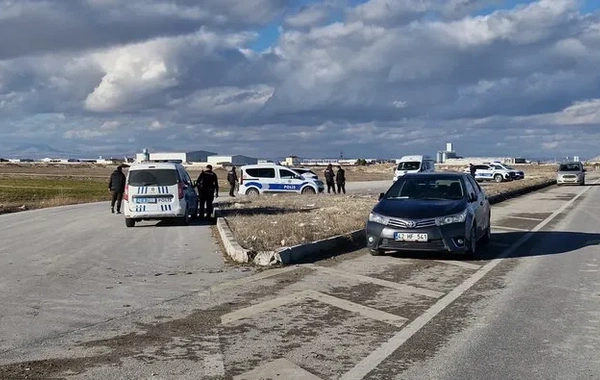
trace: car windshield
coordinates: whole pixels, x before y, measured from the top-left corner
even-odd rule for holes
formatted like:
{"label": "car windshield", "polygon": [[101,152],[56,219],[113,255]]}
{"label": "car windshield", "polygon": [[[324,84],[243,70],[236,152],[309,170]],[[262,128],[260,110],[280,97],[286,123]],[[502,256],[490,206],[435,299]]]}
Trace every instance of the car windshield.
{"label": "car windshield", "polygon": [[559,168],[559,171],[581,171],[581,166],[578,164],[561,164]]}
{"label": "car windshield", "polygon": [[422,164],[418,161],[408,161],[406,162],[400,162],[398,165],[397,170],[417,170],[420,168],[420,164]]}
{"label": "car windshield", "polygon": [[411,199],[434,200],[461,200],[464,195],[460,178],[411,178],[409,179],[402,179],[394,183],[385,195],[384,199]]}
{"label": "car windshield", "polygon": [[148,169],[146,170],[136,170],[130,171],[129,178],[129,185],[134,186],[171,186],[177,184],[177,175],[175,170],[171,169]]}

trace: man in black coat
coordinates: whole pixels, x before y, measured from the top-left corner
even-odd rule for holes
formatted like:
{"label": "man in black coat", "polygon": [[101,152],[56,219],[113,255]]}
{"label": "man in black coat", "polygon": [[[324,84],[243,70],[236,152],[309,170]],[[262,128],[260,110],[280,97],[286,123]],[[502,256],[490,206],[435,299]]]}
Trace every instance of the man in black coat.
{"label": "man in black coat", "polygon": [[346,194],[345,185],[346,180],[345,175],[345,170],[340,166],[342,165],[338,165],[338,170],[336,174],[337,193],[340,194],[343,192],[343,194]]}
{"label": "man in black coat", "polygon": [[326,181],[327,187],[327,191],[329,194],[333,188],[333,193],[336,194],[335,183],[335,174],[332,167],[332,166],[331,162],[324,171],[325,183]]}
{"label": "man in black coat", "polygon": [[234,167],[233,165],[231,169],[228,173],[227,176],[227,180],[230,186],[229,196],[235,197],[235,192],[238,179],[238,178],[235,165]]}
{"label": "man in black coat", "polygon": [[121,210],[120,212],[124,192],[126,184],[126,179],[125,175],[122,171],[122,165],[119,165],[111,174],[108,186],[108,190],[112,193],[111,206],[111,213],[115,213],[115,202],[116,204],[117,214],[121,214]]}
{"label": "man in black coat", "polygon": [[204,213],[206,208],[206,218],[211,218],[213,211],[213,202],[215,197],[218,197],[218,181],[216,173],[213,172],[212,165],[209,164],[200,174],[197,180],[199,199],[199,217],[204,219],[205,215]]}

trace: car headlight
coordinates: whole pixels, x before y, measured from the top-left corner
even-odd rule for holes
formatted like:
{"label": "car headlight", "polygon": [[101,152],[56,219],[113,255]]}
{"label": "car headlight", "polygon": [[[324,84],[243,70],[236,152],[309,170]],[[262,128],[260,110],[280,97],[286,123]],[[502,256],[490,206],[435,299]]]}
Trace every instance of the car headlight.
{"label": "car headlight", "polygon": [[440,226],[449,224],[458,223],[463,223],[466,219],[467,214],[467,210],[466,210],[462,212],[461,213],[447,216],[441,217],[436,218],[436,225]]}
{"label": "car headlight", "polygon": [[380,224],[386,225],[389,223],[389,219],[391,218],[375,213],[371,212],[368,219],[371,222],[379,223]]}

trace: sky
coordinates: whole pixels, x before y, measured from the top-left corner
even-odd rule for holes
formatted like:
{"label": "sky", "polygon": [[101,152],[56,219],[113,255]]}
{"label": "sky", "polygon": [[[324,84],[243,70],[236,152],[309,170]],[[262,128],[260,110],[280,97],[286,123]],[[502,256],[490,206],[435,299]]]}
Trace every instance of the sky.
{"label": "sky", "polygon": [[465,156],[560,157],[577,155],[587,159],[600,154],[600,1],[590,0],[223,0],[0,0],[0,157],[31,157],[132,155],[147,147],[151,151],[180,151],[205,150],[225,155],[239,154],[262,158],[296,155],[301,157],[394,158],[410,154],[432,154],[452,141],[458,154]]}

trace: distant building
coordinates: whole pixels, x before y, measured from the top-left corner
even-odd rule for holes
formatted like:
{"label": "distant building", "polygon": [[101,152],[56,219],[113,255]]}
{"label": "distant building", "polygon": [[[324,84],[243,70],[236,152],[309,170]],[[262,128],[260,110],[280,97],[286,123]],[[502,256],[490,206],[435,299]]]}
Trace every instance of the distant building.
{"label": "distant building", "polygon": [[294,167],[300,165],[300,159],[296,156],[288,156],[290,157],[286,157],[284,164],[285,166]]}
{"label": "distant building", "polygon": [[225,156],[219,155],[212,155],[207,157],[207,163],[216,166],[226,166],[233,165],[238,166],[249,165],[258,163],[258,159],[246,156],[240,155]]}
{"label": "distant building", "polygon": [[[150,160],[166,160],[179,161],[183,163],[207,162],[208,157],[216,155],[217,153],[205,151],[192,151],[190,152],[150,152]],[[139,152],[136,156],[136,162],[140,162],[144,160],[144,154]]]}

